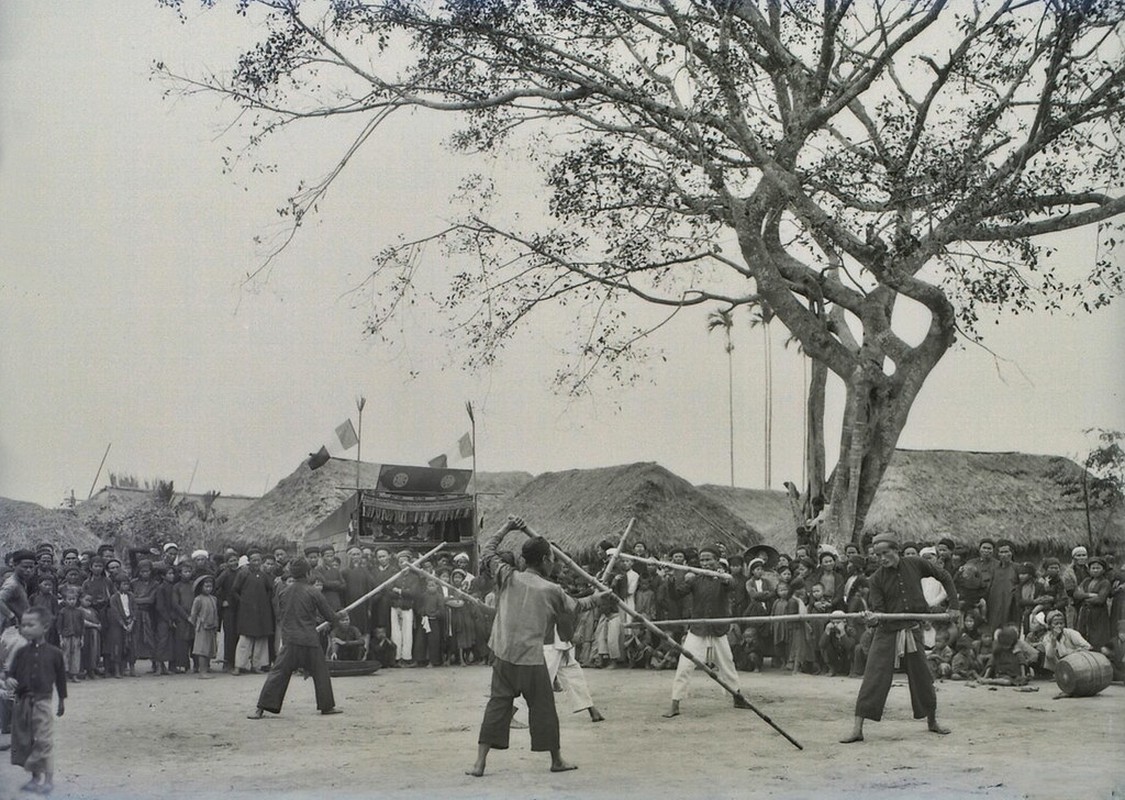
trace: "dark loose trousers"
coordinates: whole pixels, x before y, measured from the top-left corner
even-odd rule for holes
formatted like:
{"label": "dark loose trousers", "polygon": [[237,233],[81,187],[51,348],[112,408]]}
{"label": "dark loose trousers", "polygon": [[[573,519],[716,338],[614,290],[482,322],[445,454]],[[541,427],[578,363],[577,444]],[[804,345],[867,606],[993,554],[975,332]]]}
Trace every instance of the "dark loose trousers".
{"label": "dark loose trousers", "polygon": [[[876,721],[880,721],[893,679],[897,631],[877,628],[873,637],[856,703],[855,716]],[[917,652],[903,654],[902,662],[906,669],[914,719],[926,717],[936,712],[936,695],[931,672],[926,662],[921,629],[907,630],[907,635],[913,635]]]}
{"label": "dark loose trousers", "polygon": [[528,704],[531,751],[557,751],[560,747],[559,722],[555,705],[552,683],[545,663],[534,665],[517,665],[496,658],[493,667],[490,698],[485,711],[478,742],[496,749],[509,749],[510,721],[514,698],[520,694]]}
{"label": "dark loose trousers", "polygon": [[284,642],[263,684],[257,704],[258,708],[276,714],[280,713],[292,674],[298,669],[303,669],[313,680],[317,707],[321,712],[334,708],[335,704],[331,681],[323,651],[318,646],[296,645]]}

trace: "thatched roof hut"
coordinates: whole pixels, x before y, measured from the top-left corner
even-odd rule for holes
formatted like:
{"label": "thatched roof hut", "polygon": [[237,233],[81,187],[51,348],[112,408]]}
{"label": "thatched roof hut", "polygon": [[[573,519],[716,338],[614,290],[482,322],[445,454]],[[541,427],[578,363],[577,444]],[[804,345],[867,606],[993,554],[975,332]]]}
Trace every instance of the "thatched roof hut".
{"label": "thatched roof hut", "polygon": [[23,548],[34,549],[40,542],[49,542],[55,546],[57,556],[63,548],[74,547],[80,550],[96,549],[101,540],[84,526],[74,511],[67,509],[48,509],[33,503],[0,498],[0,553],[6,553]]}
{"label": "thatched roof hut", "polygon": [[[355,492],[357,481],[356,461],[333,457],[315,472],[303,461],[292,474],[283,479],[266,494],[230,519],[223,529],[224,535],[234,547],[243,547],[253,544],[269,547],[280,545],[291,546],[304,540],[304,536],[336,512]],[[481,494],[478,510],[490,516],[506,495],[531,479],[530,474],[519,472],[478,473],[470,487]],[[375,489],[382,464],[360,461],[358,477],[359,489]]]}
{"label": "thatched roof hut", "polygon": [[[123,510],[146,503],[153,497],[152,489],[115,486],[105,486],[87,500],[78,504],[78,512],[83,518],[96,517],[107,519],[120,514]],[[228,495],[220,493],[212,502],[211,509],[214,514],[221,518],[229,519],[254,503],[259,498],[242,495]],[[190,493],[176,492],[172,495],[171,506],[179,507],[193,504],[201,509],[207,501],[207,495],[200,493]]]}
{"label": "thatched roof hut", "polygon": [[[637,519],[629,542],[644,541],[652,552],[662,552],[674,545],[698,547],[703,544],[725,543],[730,552],[762,541],[761,534],[686,481],[655,463],[637,463],[621,466],[540,474],[502,505],[503,515],[516,514],[570,553],[580,558],[588,556],[602,538],[617,541],[632,516]],[[520,535],[512,534],[505,540],[505,546],[514,548],[523,544]],[[501,522],[495,518],[482,534],[486,536]]]}
{"label": "thatched roof hut", "polygon": [[[1077,544],[1090,544],[1082,495],[1064,494],[1063,485],[1080,479],[1082,467],[1063,457],[1008,452],[992,453],[939,450],[919,451],[899,449],[895,453],[866,520],[866,532],[873,534],[888,531],[901,540],[932,541],[947,535],[956,542],[973,546],[983,537],[1011,539],[1020,553],[1036,556],[1064,553]],[[1095,533],[1106,527],[1106,511],[1094,511],[1090,520]],[[1104,548],[1120,550],[1125,540],[1105,543]]]}
{"label": "thatched roof hut", "polygon": [[783,553],[792,553],[796,547],[796,526],[788,497],[785,492],[706,484],[696,487],[705,495],[722,505],[752,528],[761,532],[763,542]]}

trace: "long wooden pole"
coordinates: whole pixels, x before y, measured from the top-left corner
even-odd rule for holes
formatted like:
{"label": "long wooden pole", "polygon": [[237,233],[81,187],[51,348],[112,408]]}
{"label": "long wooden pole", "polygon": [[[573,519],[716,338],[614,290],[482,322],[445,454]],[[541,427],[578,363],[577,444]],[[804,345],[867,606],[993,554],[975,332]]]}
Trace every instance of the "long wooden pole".
{"label": "long wooden pole", "polygon": [[691,566],[686,564],[681,565],[646,557],[627,555],[625,556],[637,562],[664,567],[671,569],[715,578],[730,577],[729,573],[723,573]]}
{"label": "long wooden pole", "polygon": [[[655,621],[651,624],[662,627],[683,626],[698,623],[723,624],[767,624],[775,622],[853,620],[864,620],[868,617],[863,611],[842,614],[820,613],[748,616],[742,617],[684,619]],[[948,613],[891,613],[873,612],[872,617],[877,621],[949,621],[955,617]],[[642,623],[627,623],[638,627]]]}
{"label": "long wooden pole", "polygon": [[624,544],[631,532],[636,520],[635,517],[631,517],[624,532],[619,541],[616,548],[599,576],[600,580],[604,582],[609,576],[616,562]]}
{"label": "long wooden pole", "polygon": [[[350,611],[368,601],[411,571],[412,567],[416,567],[423,563],[443,548],[446,543],[442,542],[422,556],[403,568],[397,573],[367,593],[340,610],[344,612]],[[317,632],[326,630],[331,626],[331,622],[324,621],[317,626]]]}
{"label": "long wooden pole", "polygon": [[94,480],[91,486],[90,492],[88,494],[88,500],[91,498],[103,467],[111,447],[113,443],[108,443],[106,450],[100,463]]}
{"label": "long wooden pole", "polygon": [[420,567],[410,566],[410,570],[449,589],[463,598],[479,606],[494,611],[494,609],[479,599],[448,582],[445,581],[435,575],[429,573]]}
{"label": "long wooden pole", "polygon": [[[584,570],[553,542],[549,544],[558,559],[600,591],[607,592],[617,603],[620,609],[646,627],[682,655],[690,660],[736,699],[756,714],[797,748],[803,750],[803,746],[783,730],[766,715],[746,699],[738,688],[728,685],[718,673],[693,654],[687,651],[668,634],[655,625],[643,615],[628,606],[623,600],[612,593],[608,586]],[[539,536],[529,529],[525,529],[529,535]]]}

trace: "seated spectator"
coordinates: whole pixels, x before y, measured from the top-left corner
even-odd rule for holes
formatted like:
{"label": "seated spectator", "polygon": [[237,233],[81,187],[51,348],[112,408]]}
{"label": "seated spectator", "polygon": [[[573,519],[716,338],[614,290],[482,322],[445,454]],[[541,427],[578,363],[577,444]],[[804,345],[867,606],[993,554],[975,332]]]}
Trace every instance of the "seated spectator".
{"label": "seated spectator", "polygon": [[1048,630],[1042,639],[1044,660],[1044,667],[1051,672],[1055,671],[1058,661],[1073,653],[1091,649],[1090,644],[1076,630],[1065,627],[1065,614],[1061,611],[1052,611],[1045,616]]}
{"label": "seated spectator", "polygon": [[364,638],[361,631],[352,624],[348,615],[344,613],[334,620],[328,635],[327,656],[329,660],[364,660]]}
{"label": "seated spectator", "polygon": [[370,644],[369,659],[377,661],[383,667],[393,667],[397,665],[397,650],[395,645],[388,635],[385,627],[377,626],[374,631]]}
{"label": "seated spectator", "polygon": [[980,678],[984,670],[983,666],[977,654],[977,642],[966,635],[961,635],[957,642],[956,651],[951,662],[951,679],[956,681],[967,680],[976,680]]}
{"label": "seated spectator", "polygon": [[1108,657],[1112,665],[1114,681],[1125,682],[1125,619],[1117,623],[1117,635],[1108,645],[1102,648],[1102,653]]}
{"label": "seated spectator", "polygon": [[844,612],[837,610],[832,612],[832,616],[837,618],[830,621],[825,625],[820,635],[818,645],[825,672],[834,677],[848,674],[852,667],[856,642],[849,632],[844,616]]}
{"label": "seated spectator", "polygon": [[948,633],[944,630],[936,631],[935,645],[926,652],[926,659],[932,675],[936,680],[951,677],[952,671],[953,650],[949,645]]}
{"label": "seated spectator", "polygon": [[1028,680],[1025,660],[1018,647],[1019,637],[1018,630],[1015,625],[1007,624],[997,629],[994,635],[990,662],[986,667],[982,682],[994,685],[1018,686],[1026,684]]}

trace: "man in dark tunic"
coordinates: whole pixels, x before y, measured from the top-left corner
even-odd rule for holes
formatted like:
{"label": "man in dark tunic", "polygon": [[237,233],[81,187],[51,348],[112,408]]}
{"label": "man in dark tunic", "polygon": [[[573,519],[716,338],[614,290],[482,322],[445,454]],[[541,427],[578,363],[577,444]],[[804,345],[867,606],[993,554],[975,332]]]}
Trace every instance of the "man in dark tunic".
{"label": "man in dark tunic", "polygon": [[[703,661],[712,656],[719,674],[727,685],[740,689],[739,680],[727,634],[730,624],[699,622],[691,623],[682,644],[683,649]],[[691,597],[693,614],[696,619],[716,619],[730,616],[730,595],[735,579],[729,574],[717,577],[688,572],[674,590],[680,597]],[[687,655],[680,654],[673,683],[670,709],[662,716],[672,718],[680,715],[680,702],[686,692],[696,665]],[[699,552],[700,568],[716,572],[720,567],[718,548],[704,545]],[[735,707],[748,708],[746,702],[737,697],[733,700]]]}
{"label": "man in dark tunic", "polygon": [[[399,570],[388,548],[380,546],[374,550],[374,562],[370,568],[371,578],[373,586],[379,586],[396,574]],[[373,635],[376,628],[382,628],[389,635],[391,628],[390,620],[391,616],[390,592],[382,592],[374,598],[371,611],[370,630]]]}
{"label": "man in dark tunic", "polygon": [[301,669],[313,680],[317,707],[322,715],[342,713],[335,705],[330,676],[317,628],[321,621],[330,621],[346,615],[331,608],[320,591],[313,588],[308,581],[308,563],[299,557],[288,565],[293,582],[280,589],[279,610],[282,645],[262,687],[255,711],[247,716],[251,719],[261,719],[265,711],[275,714],[280,713],[291,677],[296,670]]}
{"label": "man in dark tunic", "polygon": [[237,598],[233,593],[234,582],[238,574],[238,554],[228,555],[226,562],[215,580],[214,593],[219,606],[223,653],[224,671],[233,671],[238,638],[237,619]]}
{"label": "man in dark tunic", "polygon": [[313,581],[319,579],[322,584],[322,591],[328,604],[335,610],[343,607],[343,596],[346,588],[341,570],[336,564],[334,547],[330,545],[323,547],[319,566],[310,569],[310,576]]}
{"label": "man in dark tunic", "polygon": [[233,583],[232,594],[236,599],[237,613],[236,623],[239,636],[236,648],[234,674],[238,675],[240,670],[252,671],[256,666],[264,668],[268,660],[268,637],[274,633],[274,619],[272,599],[274,580],[262,571],[262,553],[258,550],[251,550],[248,556],[248,565],[239,571]]}
{"label": "man in dark tunic", "polygon": [[[349,606],[375,588],[370,571],[362,564],[362,550],[357,546],[351,546],[347,552],[349,563],[342,571],[344,586],[344,605]],[[358,628],[363,638],[363,654],[365,659],[369,646],[371,629],[370,616],[371,600],[362,603],[349,611],[351,624]]]}
{"label": "man in dark tunic", "polygon": [[[914,719],[926,718],[929,731],[946,735],[951,731],[936,722],[936,697],[932,675],[926,662],[921,627],[917,621],[884,621],[875,627],[862,682],[856,702],[853,730],[841,743],[863,742],[864,719],[880,720],[892,682],[894,670],[900,659],[905,663]],[[925,613],[930,610],[924,596],[921,583],[923,577],[933,577],[944,585],[951,606],[956,607],[957,593],[951,576],[938,566],[920,557],[900,555],[898,545],[890,535],[880,534],[874,541],[875,555],[881,565],[869,579],[870,588],[868,622],[875,621],[872,612],[893,613]]]}

